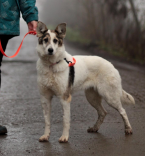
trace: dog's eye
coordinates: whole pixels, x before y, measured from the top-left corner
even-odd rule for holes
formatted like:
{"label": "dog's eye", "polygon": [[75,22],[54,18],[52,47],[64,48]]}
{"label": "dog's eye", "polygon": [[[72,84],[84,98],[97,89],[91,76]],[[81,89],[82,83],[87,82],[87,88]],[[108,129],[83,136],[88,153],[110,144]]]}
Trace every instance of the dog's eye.
{"label": "dog's eye", "polygon": [[57,39],[54,39],[53,42],[56,43],[57,43]]}
{"label": "dog's eye", "polygon": [[44,41],[47,42],[48,42],[48,38],[45,38]]}

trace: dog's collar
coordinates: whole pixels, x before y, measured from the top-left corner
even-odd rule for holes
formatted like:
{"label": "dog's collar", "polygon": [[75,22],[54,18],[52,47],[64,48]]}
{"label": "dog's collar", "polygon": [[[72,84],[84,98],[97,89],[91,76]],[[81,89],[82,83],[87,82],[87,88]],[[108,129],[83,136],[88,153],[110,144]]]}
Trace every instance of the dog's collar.
{"label": "dog's collar", "polygon": [[59,63],[61,61],[59,61],[55,63],[53,63],[48,67],[51,67]]}
{"label": "dog's collar", "polygon": [[[69,61],[65,58],[63,59],[69,64],[69,68],[71,66],[74,66],[76,62],[75,58],[73,56],[73,62]],[[60,63],[61,60],[57,61],[59,62],[53,63],[48,67],[51,67],[59,63]]]}

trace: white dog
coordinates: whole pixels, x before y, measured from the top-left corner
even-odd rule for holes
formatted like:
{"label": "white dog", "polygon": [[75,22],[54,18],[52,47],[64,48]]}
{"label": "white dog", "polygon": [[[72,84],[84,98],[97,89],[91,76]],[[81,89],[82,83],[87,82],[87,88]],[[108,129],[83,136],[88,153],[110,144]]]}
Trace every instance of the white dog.
{"label": "white dog", "polygon": [[98,112],[98,119],[93,127],[89,128],[87,132],[97,132],[99,129],[107,113],[101,104],[101,100],[104,99],[110,106],[114,108],[119,112],[123,119],[125,127],[125,134],[132,134],[132,128],[130,124],[125,110],[122,106],[122,104],[135,104],[134,98],[129,94],[122,89],[121,80],[120,76],[118,72],[111,63],[104,59],[100,57],[94,56],[74,56],[76,63],[73,68],[68,66],[69,61],[73,62],[73,57],[65,51],[63,40],[66,34],[66,23],[59,24],[55,30],[48,30],[46,26],[42,22],[38,22],[37,32],[38,40],[37,50],[39,57],[37,64],[38,80],[38,84],[41,96],[41,100],[45,121],[45,129],[44,134],[40,137],[39,141],[48,141],[50,133],[50,121],[51,101],[53,96],[57,96],[62,104],[64,113],[63,118],[63,131],[62,135],[59,140],[59,142],[67,142],[69,138],[70,120],[70,110],[71,94],[79,90],[84,90],[86,97],[88,101]]}

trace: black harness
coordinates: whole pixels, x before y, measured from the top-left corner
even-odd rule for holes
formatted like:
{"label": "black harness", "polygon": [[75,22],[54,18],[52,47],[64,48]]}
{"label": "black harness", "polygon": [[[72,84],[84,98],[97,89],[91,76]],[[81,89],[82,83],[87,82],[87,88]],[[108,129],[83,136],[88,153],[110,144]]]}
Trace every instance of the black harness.
{"label": "black harness", "polygon": [[[69,76],[68,87],[71,87],[73,85],[75,76],[75,70],[74,66],[70,66],[69,69]],[[64,59],[68,64],[73,62],[70,61],[67,61],[67,59],[65,57]]]}

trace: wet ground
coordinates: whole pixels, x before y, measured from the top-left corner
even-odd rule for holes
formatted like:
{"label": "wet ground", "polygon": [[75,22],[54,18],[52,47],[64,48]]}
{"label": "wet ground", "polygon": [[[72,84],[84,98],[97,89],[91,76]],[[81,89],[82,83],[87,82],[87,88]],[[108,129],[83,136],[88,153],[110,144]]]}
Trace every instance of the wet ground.
{"label": "wet ground", "polygon": [[[116,110],[109,107],[103,100],[103,104],[108,113],[98,133],[92,134],[87,132],[87,128],[95,123],[97,116],[96,112],[88,103],[82,91],[74,94],[71,104],[71,121],[70,138],[68,143],[64,144],[59,143],[58,140],[62,132],[62,110],[60,102],[55,97],[52,103],[51,126],[51,134],[49,142],[43,143],[38,142],[39,137],[44,133],[44,120],[36,80],[36,64],[37,56],[35,49],[37,40],[35,36],[29,36],[25,40],[22,49],[17,57],[13,59],[4,59],[2,70],[2,86],[0,94],[0,123],[8,128],[8,134],[4,136],[0,136],[0,156],[52,156],[58,155],[63,156],[136,156],[145,156],[145,72],[137,66],[122,63],[110,58],[109,59],[119,71],[122,78],[123,88],[128,92],[133,95],[136,101],[136,105],[123,106],[126,110],[133,129],[133,135],[125,136],[124,131],[124,127],[122,119]],[[21,21],[21,36],[13,39],[10,41],[6,51],[8,55],[13,54],[16,50],[22,38],[27,31],[27,27]],[[87,51],[79,49],[66,43],[66,50],[73,55],[77,54],[84,55],[90,55],[91,53]]]}

